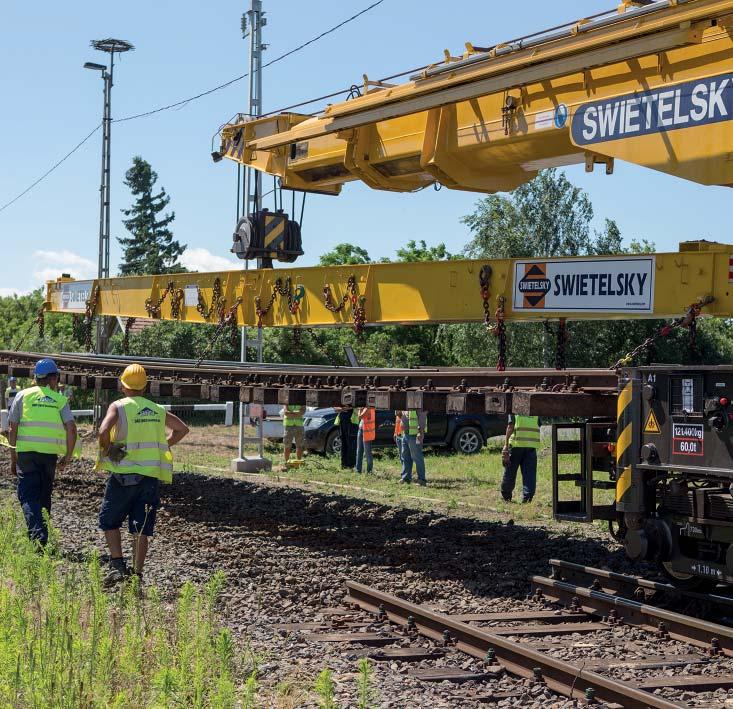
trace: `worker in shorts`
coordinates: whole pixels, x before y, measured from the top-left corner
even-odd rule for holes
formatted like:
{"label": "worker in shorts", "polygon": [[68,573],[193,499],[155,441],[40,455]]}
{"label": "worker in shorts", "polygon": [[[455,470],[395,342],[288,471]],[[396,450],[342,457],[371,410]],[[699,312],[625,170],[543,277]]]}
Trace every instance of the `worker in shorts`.
{"label": "worker in shorts", "polygon": [[123,553],[120,529],[126,518],[129,531],[133,538],[133,567],[131,572],[139,577],[141,581],[150,538],[153,534],[157,510],[160,504],[159,484],[172,482],[173,462],[170,448],[186,436],[190,429],[177,417],[143,396],[147,386],[147,374],[140,364],[132,364],[123,371],[120,381],[125,397],[111,404],[99,430],[99,458],[97,468],[110,473],[106,487],[99,517],[99,527],[104,532],[110,555],[109,568],[103,582],[108,587],[124,579],[129,573]]}
{"label": "worker in shorts", "polygon": [[288,466],[292,450],[293,441],[295,442],[296,452],[296,458],[298,462],[302,461],[303,457],[305,432],[304,434],[304,415],[306,411],[306,406],[286,405],[283,411],[283,429],[284,461],[286,470]]}

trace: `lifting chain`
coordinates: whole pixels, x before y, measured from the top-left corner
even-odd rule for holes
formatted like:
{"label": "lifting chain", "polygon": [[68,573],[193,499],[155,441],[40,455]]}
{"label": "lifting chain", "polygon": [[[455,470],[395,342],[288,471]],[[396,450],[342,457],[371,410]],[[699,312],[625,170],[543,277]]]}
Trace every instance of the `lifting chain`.
{"label": "lifting chain", "polygon": [[490,286],[492,271],[491,267],[487,264],[482,267],[479,273],[479,279],[480,291],[484,314],[484,323],[488,331],[498,339],[498,348],[497,371],[505,371],[506,367],[506,352],[507,348],[505,314],[505,296],[498,296],[497,301],[497,307],[495,313],[495,323],[491,320],[490,297]]}
{"label": "lifting chain", "polygon": [[129,354],[130,336],[130,332],[133,326],[137,319],[133,317],[128,317],[125,323],[124,334],[122,342],[122,346],[123,354],[125,355]]}
{"label": "lifting chain", "polygon": [[291,278],[287,276],[284,285],[282,279],[278,278],[274,283],[270,297],[266,306],[262,307],[260,296],[255,297],[255,307],[258,318],[258,327],[262,327],[263,318],[270,312],[278,295],[287,298],[288,310],[293,315],[297,314],[300,309],[301,303],[305,295],[305,288],[301,285],[297,286],[293,292]]}
{"label": "lifting chain", "polygon": [[301,356],[305,354],[302,337],[303,333],[302,328],[298,327],[294,327],[292,334],[292,353]]}
{"label": "lifting chain", "polygon": [[182,288],[176,288],[171,293],[171,318],[174,320],[180,320],[182,312],[182,304],[184,300],[184,292]]}
{"label": "lifting chain", "polygon": [[231,307],[225,310],[222,303],[220,311],[220,320],[213,335],[199,357],[196,366],[199,367],[204,360],[210,355],[221,336],[227,330],[229,330],[232,344],[236,349],[238,331],[237,310],[242,302],[241,296],[235,300]]}
{"label": "lifting chain", "polygon": [[491,331],[493,327],[491,322],[490,301],[490,282],[492,270],[489,265],[484,265],[481,269],[479,275],[480,290],[484,314],[484,323],[488,330]]}
{"label": "lifting chain", "polygon": [[683,327],[689,328],[690,334],[690,346],[693,351],[696,345],[697,319],[704,307],[714,302],[714,297],[706,296],[697,302],[690,305],[686,314],[664,325],[654,334],[646,339],[633,350],[628,353],[609,368],[615,370],[628,366],[639,356],[652,348],[658,340],[668,337],[676,330]]}
{"label": "lifting chain", "polygon": [[35,326],[38,326],[38,338],[43,339],[45,331],[45,304],[41,306],[34,319],[29,325],[15,346],[13,350],[18,351],[24,343],[26,339]]}
{"label": "lifting chain", "polygon": [[148,315],[151,319],[161,319],[161,314],[162,306],[168,294],[174,290],[175,286],[174,281],[169,281],[165,289],[160,297],[157,301],[153,301],[152,297],[145,300],[145,308]]}
{"label": "lifting chain", "polygon": [[365,308],[366,300],[366,296],[358,296],[356,278],[352,273],[347,282],[347,287],[340,301],[336,304],[333,300],[331,289],[329,285],[324,286],[323,291],[325,308],[334,313],[340,312],[345,309],[346,304],[350,302],[353,316],[354,328],[358,336],[363,334],[366,321],[366,312]]}
{"label": "lifting chain", "polygon": [[498,305],[495,313],[496,323],[493,329],[493,333],[498,339],[498,348],[497,371],[506,371],[506,363],[507,343],[506,334],[505,311],[505,296],[498,296]]}
{"label": "lifting chain", "polygon": [[83,317],[78,316],[74,316],[73,330],[74,335],[78,342],[84,346],[89,353],[93,350],[93,339],[92,337],[94,316],[99,302],[100,290],[98,285],[94,285],[90,297],[85,303],[85,313]]}
{"label": "lifting chain", "polygon": [[218,313],[221,322],[224,310],[224,300],[222,296],[221,278],[215,278],[213,286],[211,305],[207,308],[201,289],[197,287],[198,295],[198,302],[196,308],[207,323],[212,316]]}

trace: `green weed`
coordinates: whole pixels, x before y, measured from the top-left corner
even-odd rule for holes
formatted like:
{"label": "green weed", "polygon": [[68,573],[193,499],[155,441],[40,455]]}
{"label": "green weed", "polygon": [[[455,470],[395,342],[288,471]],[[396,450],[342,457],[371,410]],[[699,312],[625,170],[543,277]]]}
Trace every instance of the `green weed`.
{"label": "green weed", "polygon": [[[40,554],[27,539],[24,526],[14,506],[0,505],[0,707],[120,707],[135,706],[161,707],[236,708],[237,690],[234,679],[239,663],[230,631],[217,627],[213,611],[224,581],[222,575],[215,575],[203,591],[185,583],[175,604],[166,604],[155,589],[147,589],[143,597],[135,581],[110,594],[102,588],[102,569],[95,553],[85,565],[68,565],[49,547]],[[252,707],[257,690],[256,681],[244,689]],[[51,541],[58,539],[52,530]]]}
{"label": "green weed", "polygon": [[319,674],[314,685],[314,689],[318,697],[318,701],[320,709],[335,709],[336,706],[334,698],[334,693],[335,687],[330,669],[324,669]]}
{"label": "green weed", "polygon": [[358,709],[370,709],[374,700],[374,691],[372,684],[373,667],[368,658],[364,657],[359,660],[358,667],[357,687],[358,695]]}

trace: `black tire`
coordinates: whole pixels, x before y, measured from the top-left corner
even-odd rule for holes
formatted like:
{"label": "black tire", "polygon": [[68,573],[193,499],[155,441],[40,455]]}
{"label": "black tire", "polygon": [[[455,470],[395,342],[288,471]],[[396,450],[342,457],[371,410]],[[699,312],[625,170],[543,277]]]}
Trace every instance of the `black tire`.
{"label": "black tire", "polygon": [[341,436],[339,428],[333,430],[327,435],[324,454],[329,455],[339,455],[341,451]]}
{"label": "black tire", "polygon": [[667,562],[659,562],[659,568],[662,574],[677,588],[684,591],[696,591],[704,593],[712,591],[716,585],[715,581],[711,579],[696,576],[689,574],[683,574],[672,570],[671,565]]}
{"label": "black tire", "polygon": [[467,455],[473,455],[479,453],[484,444],[483,438],[480,430],[472,426],[463,426],[455,434],[453,439],[452,446],[455,452]]}

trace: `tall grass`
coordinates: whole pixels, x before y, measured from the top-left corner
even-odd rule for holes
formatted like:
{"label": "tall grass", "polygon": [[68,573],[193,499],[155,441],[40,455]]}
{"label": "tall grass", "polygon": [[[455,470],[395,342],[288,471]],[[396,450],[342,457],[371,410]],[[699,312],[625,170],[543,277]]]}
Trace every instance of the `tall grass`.
{"label": "tall grass", "polygon": [[101,566],[96,555],[85,565],[64,563],[53,550],[55,535],[48,551],[39,555],[26,537],[24,526],[13,506],[0,506],[0,706],[27,708],[130,707],[234,707],[243,703],[252,706],[257,683],[253,676],[246,687],[238,688],[234,677],[247,670],[240,664],[231,633],[216,624],[215,606],[225,578],[217,573],[202,590],[185,582],[176,603],[166,604],[156,589],[146,589],[144,599],[135,580],[113,593],[103,591]]}

